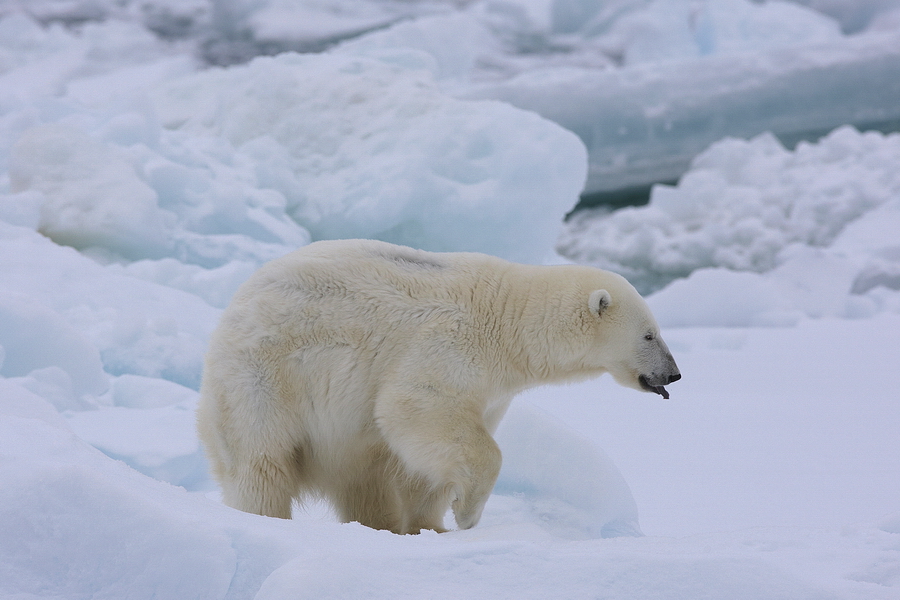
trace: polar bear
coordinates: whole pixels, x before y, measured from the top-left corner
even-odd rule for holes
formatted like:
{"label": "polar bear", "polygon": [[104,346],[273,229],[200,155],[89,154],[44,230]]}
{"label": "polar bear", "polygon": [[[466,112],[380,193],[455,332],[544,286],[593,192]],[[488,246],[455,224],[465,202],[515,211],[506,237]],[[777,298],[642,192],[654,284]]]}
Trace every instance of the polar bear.
{"label": "polar bear", "polygon": [[444,531],[443,516],[451,506],[459,529],[476,525],[498,475],[502,457],[492,435],[515,394],[534,385],[583,379],[608,372],[623,385],[669,397],[663,386],[681,377],[647,304],[625,279],[615,274],[583,266],[528,266],[476,253],[433,253],[371,240],[318,241],[263,266],[239,288],[212,336],[204,370],[197,427],[227,505],[256,514],[290,519],[293,500],[311,496],[325,497],[343,520],[400,533],[414,533],[424,529]]}

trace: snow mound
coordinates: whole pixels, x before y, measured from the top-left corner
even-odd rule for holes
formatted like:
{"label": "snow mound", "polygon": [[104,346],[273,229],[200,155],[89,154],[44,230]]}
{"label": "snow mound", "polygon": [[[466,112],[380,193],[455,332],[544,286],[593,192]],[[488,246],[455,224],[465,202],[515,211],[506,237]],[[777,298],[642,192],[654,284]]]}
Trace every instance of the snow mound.
{"label": "snow mound", "polygon": [[0,453],[8,459],[0,462],[0,476],[6,484],[0,488],[0,595],[12,597],[97,598],[327,598],[363,597],[377,599],[440,597],[547,598],[563,593],[570,598],[717,597],[741,600],[761,597],[789,600],[828,598],[893,598],[896,590],[896,516],[874,525],[827,529],[757,528],[742,532],[697,536],[683,539],[642,537],[572,542],[545,538],[515,539],[503,528],[489,527],[440,535],[397,536],[351,524],[322,523],[300,517],[288,522],[236,512],[202,496],[147,478],[91,448],[60,423],[53,408],[27,392],[11,389],[0,379]]}
{"label": "snow mound", "polygon": [[[9,376],[26,376],[34,370],[55,367],[68,374],[71,389],[59,372],[42,372],[43,386],[58,399],[53,403],[62,409],[104,404],[98,398],[107,388],[107,375],[130,374],[164,378],[194,388],[199,385],[203,351],[220,312],[193,294],[115,272],[68,247],[59,246],[30,229],[0,223],[0,266],[5,286],[16,294],[2,302],[4,316],[0,325],[0,345],[5,346],[7,356],[3,373]],[[72,392],[61,396],[60,386]],[[24,327],[28,327],[29,335],[23,335]]]}
{"label": "snow mound", "polygon": [[[621,272],[644,292],[656,291],[677,279],[691,276],[686,282],[676,282],[667,292],[670,302],[682,302],[681,294],[687,284],[700,286],[694,291],[729,290],[736,300],[726,309],[706,314],[720,325],[750,324],[764,313],[781,312],[780,321],[794,309],[811,316],[851,316],[856,311],[869,311],[861,300],[848,298],[878,289],[899,290],[900,252],[896,238],[883,224],[897,219],[900,177],[895,166],[900,160],[900,135],[865,134],[844,126],[815,144],[801,143],[795,151],[787,151],[772,135],[764,134],[749,141],[727,139],[715,144],[694,160],[692,168],[676,186],[655,186],[649,205],[606,213],[596,210],[579,212],[570,219],[557,248],[570,259]],[[694,304],[680,304],[679,324],[696,323],[704,308]],[[756,309],[747,311],[749,300],[738,301],[738,287],[756,299]],[[717,268],[746,274],[709,273],[702,270]],[[767,273],[766,279],[752,277],[751,273]]]}
{"label": "snow mound", "polygon": [[[642,535],[638,523],[637,507],[627,484],[611,460],[592,443],[539,409],[520,402],[514,402],[498,428],[496,439],[503,453],[503,464],[493,494],[511,497],[526,505],[524,512],[531,514],[528,520],[538,522],[558,536],[577,539]],[[498,522],[489,510],[483,526]]]}
{"label": "snow mound", "polygon": [[[152,408],[107,407],[96,410],[74,412],[65,415],[68,425],[82,439],[112,458],[123,461],[136,470],[157,480],[168,482],[191,491],[214,489],[208,475],[209,468],[195,433],[196,392],[192,399],[167,406]],[[154,400],[161,401],[160,395],[153,395]],[[148,378],[148,382],[161,381]]]}
{"label": "snow mound", "polygon": [[209,70],[165,85],[154,94],[154,105],[168,131],[232,148],[234,161],[254,165],[258,186],[285,199],[287,213],[316,239],[347,237],[376,238],[433,250],[477,250],[529,262],[540,261],[551,246],[553,225],[574,205],[585,178],[586,158],[583,146],[575,136],[542,118],[495,102],[456,101],[440,93],[426,71],[397,65],[418,60],[402,53],[380,60],[340,55],[306,56],[287,54],[272,58],[258,58],[246,66]]}
{"label": "snow mound", "polygon": [[[649,60],[620,68],[533,69],[507,80],[474,84],[459,94],[463,97],[500,99],[524,109],[533,110],[579,134],[591,155],[586,192],[608,192],[677,179],[688,169],[692,159],[715,141],[728,137],[749,138],[769,130],[787,143],[819,138],[840,125],[850,124],[863,129],[895,130],[900,114],[896,101],[900,79],[900,37],[896,31],[879,34],[874,33],[788,47],[776,46],[755,52],[718,53],[670,60]],[[666,45],[652,52],[677,56],[679,51]]]}
{"label": "snow mound", "polygon": [[99,353],[80,331],[67,322],[55,311],[30,297],[23,294],[0,293],[0,343],[4,356],[0,363],[0,374],[4,377],[21,377],[40,369],[47,378],[55,379],[64,390],[68,390],[76,397],[86,394],[100,394],[106,391],[108,384]]}
{"label": "snow mound", "polygon": [[163,221],[153,189],[138,178],[132,166],[110,148],[93,139],[82,130],[62,125],[50,125],[30,130],[19,140],[13,150],[10,172],[13,193],[32,190],[45,195],[41,204],[39,231],[60,244],[82,249],[93,247],[105,247],[126,257],[163,255],[166,243]]}
{"label": "snow mound", "polygon": [[[89,251],[106,260],[161,259],[173,255],[186,262],[213,269],[236,258],[262,263],[310,241],[307,233],[284,213],[284,199],[274,191],[256,188],[254,181],[236,168],[230,168],[205,148],[168,137],[150,145],[116,138],[115,133],[93,135],[83,127],[49,123],[26,130],[11,151],[10,165],[11,195],[0,199],[0,204],[26,203],[38,206],[38,230],[58,243]],[[134,116],[146,126],[147,117]]]}
{"label": "snow mound", "polygon": [[[620,56],[623,65],[691,58],[715,54],[727,55],[837,40],[841,35],[838,23],[829,17],[797,5],[778,1],[755,3],[744,0],[720,0],[701,2],[685,0],[655,0],[651,2],[618,2],[620,16],[611,20],[609,5],[586,20],[570,19],[564,26],[589,37],[599,37],[608,52]],[[582,11],[592,4],[595,11],[603,4],[579,2]],[[557,27],[563,26],[563,17],[559,12]],[[573,4],[561,0],[556,5]]]}
{"label": "snow mound", "polygon": [[[477,250],[527,262],[539,262],[552,252],[553,226],[576,204],[586,176],[586,152],[578,137],[535,115],[496,102],[455,100],[441,92],[427,68],[432,58],[413,50],[386,50],[377,58],[342,55],[282,55],[235,67],[194,72],[196,65],[134,23],[111,19],[75,30],[53,25],[45,29],[20,12],[0,17],[0,26],[16,34],[0,42],[8,57],[0,63],[0,138],[0,166],[9,169],[8,185],[0,185],[0,214],[9,222],[35,228],[57,242],[83,250],[103,262],[156,261],[172,258],[191,267],[142,267],[131,274],[163,278],[193,292],[206,277],[193,266],[214,271],[237,259],[254,267],[309,242],[311,238],[374,237],[435,250]],[[221,306],[233,290],[225,287],[203,295]],[[229,277],[222,271],[211,276],[221,281]]]}
{"label": "snow mound", "polygon": [[792,243],[828,248],[849,223],[900,194],[900,175],[894,167],[900,159],[900,135],[861,134],[850,128],[840,128],[816,144],[802,144],[793,152],[788,151],[769,133],[750,140],[728,139],[718,142],[695,159],[689,172],[683,176],[676,187],[656,185],[649,206],[623,209],[604,217],[596,211],[584,211],[573,216],[567,235],[559,244],[560,251],[568,257],[618,270],[646,289],[660,286],[704,267],[725,267],[734,270],[764,272],[777,266],[779,254]]}

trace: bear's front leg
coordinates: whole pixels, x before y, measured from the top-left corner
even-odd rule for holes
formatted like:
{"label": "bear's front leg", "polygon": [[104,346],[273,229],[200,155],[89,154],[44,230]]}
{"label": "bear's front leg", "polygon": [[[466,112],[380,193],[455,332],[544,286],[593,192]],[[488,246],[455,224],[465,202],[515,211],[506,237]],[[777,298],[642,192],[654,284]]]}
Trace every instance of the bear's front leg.
{"label": "bear's front leg", "polygon": [[460,481],[451,486],[452,507],[456,522],[460,529],[468,529],[475,526],[480,520],[483,510],[496,482],[501,466],[501,453],[498,446],[486,429],[482,426],[479,431],[470,436],[464,461],[466,471]]}
{"label": "bear's front leg", "polygon": [[436,384],[423,384],[385,391],[376,404],[376,421],[385,441],[411,476],[423,477],[435,491],[442,491],[444,497],[443,510],[452,505],[456,521],[460,529],[468,529],[477,524],[498,476],[501,464],[501,452],[484,424],[482,403],[470,395],[442,389]]}

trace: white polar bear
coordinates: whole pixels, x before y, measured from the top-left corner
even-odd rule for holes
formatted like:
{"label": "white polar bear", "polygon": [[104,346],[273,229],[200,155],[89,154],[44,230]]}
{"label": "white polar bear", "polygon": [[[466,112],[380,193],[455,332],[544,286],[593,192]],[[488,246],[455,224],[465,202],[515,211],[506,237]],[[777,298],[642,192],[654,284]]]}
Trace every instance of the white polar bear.
{"label": "white polar bear", "polygon": [[227,505],[249,512],[290,519],[292,499],[313,495],[327,498],[342,519],[402,534],[428,529],[443,531],[443,516],[450,505],[460,529],[476,525],[499,472],[501,455],[492,435],[514,395],[531,386],[596,376],[609,371],[620,384],[668,396],[664,386],[681,376],[645,301],[624,278],[608,272],[581,266],[528,266],[474,253],[430,253],[374,240],[319,241],[261,267],[237,292],[212,337],[204,373],[197,427]]}

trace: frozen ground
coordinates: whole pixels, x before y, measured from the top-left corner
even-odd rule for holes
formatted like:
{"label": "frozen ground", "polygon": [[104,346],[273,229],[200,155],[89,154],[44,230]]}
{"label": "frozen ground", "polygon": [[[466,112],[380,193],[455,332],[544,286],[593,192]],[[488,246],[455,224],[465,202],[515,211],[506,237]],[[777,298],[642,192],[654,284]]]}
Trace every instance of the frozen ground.
{"label": "frozen ground", "polygon": [[815,139],[842,124],[891,132],[900,129],[900,41],[900,4],[890,1],[820,3],[821,12],[791,2],[734,0],[697,1],[691,0],[557,0],[547,3],[527,1],[473,3],[465,12],[429,16],[398,24],[342,44],[336,51],[374,55],[399,47],[414,47],[434,56],[433,70],[444,88],[460,97],[499,99],[536,112],[578,134],[588,148],[590,160],[586,191],[595,201],[658,182],[674,181],[687,170],[692,158],[711,143],[726,136],[750,137],[769,130],[791,146],[800,140]]}
{"label": "frozen ground", "polygon": [[[669,72],[644,42],[661,39],[680,61],[706,60],[685,32],[678,1],[480,3],[300,2],[94,2],[0,0],[0,487],[0,597],[64,599],[513,598],[897,600],[900,594],[900,404],[893,380],[900,371],[900,137],[842,127],[818,142],[787,149],[770,135],[720,140],[695,157],[678,185],[655,187],[649,206],[614,212],[587,211],[562,224],[588,176],[588,154],[577,136],[540,117],[493,100],[466,100],[478,86],[542,81],[542,91],[566,98],[572,69],[628,74]],[[244,514],[222,506],[193,431],[194,412],[206,339],[235,288],[260,264],[314,238],[373,236],[440,250],[481,250],[528,262],[589,262],[624,272],[646,292],[684,375],[667,400],[618,387],[610,379],[534,390],[517,399],[498,433],[505,464],[480,526],[468,531],[403,537],[336,522],[324,506],[299,507],[290,523]],[[803,41],[802,60],[830,67],[867,56],[890,66],[898,22],[895,1],[814,0],[789,5],[733,3],[730,15],[702,2],[693,22],[711,25],[777,23],[775,29],[750,28],[708,58],[716,65],[768,64],[786,41]],[[209,54],[240,59],[298,41],[289,8],[300,6],[315,44],[356,36],[333,53],[268,57],[225,68],[207,69]],[[394,21],[407,20],[360,38],[355,28]],[[871,98],[893,101],[888,86]]]}
{"label": "frozen ground", "polygon": [[[589,152],[586,202],[620,200],[657,182],[674,182],[688,167],[693,156],[724,136],[750,137],[769,130],[789,145],[818,137],[843,124],[884,131],[900,131],[900,41],[900,0],[415,0],[27,0],[0,0],[0,17],[24,13],[43,24],[83,27],[94,48],[87,58],[113,64],[148,58],[148,35],[169,48],[191,55],[197,63],[226,65],[287,51],[330,52],[414,62],[431,72],[440,88],[458,97],[498,99],[539,113],[579,135]],[[28,27],[8,23],[9,36],[54,78],[58,69],[74,69],[85,46],[63,43],[59,35],[51,35],[53,48],[70,50],[50,60],[46,45],[29,40]],[[93,26],[128,23],[126,38],[115,40]],[[144,78],[161,76],[172,64],[141,73]],[[106,39],[117,52],[96,51],[96,42]],[[19,62],[9,54],[0,61],[0,72]]]}
{"label": "frozen ground", "polygon": [[[200,463],[191,426],[192,391],[125,376],[112,380],[118,407],[60,413],[34,393],[38,376],[2,380],[3,491],[0,495],[2,593],[9,597],[108,598],[420,598],[424,597],[573,598],[797,598],[897,599],[900,547],[898,540],[896,433],[900,415],[895,395],[883,377],[900,367],[894,351],[900,316],[886,314],[861,321],[815,320],[787,329],[684,328],[666,331],[686,376],[668,403],[618,387],[607,381],[534,391],[517,400],[499,436],[507,458],[504,471],[479,527],[465,532],[405,537],[334,523],[327,513],[298,511],[293,522],[282,522],[226,510],[210,495],[156,482],[127,466],[195,489],[209,487],[202,475],[181,479],[174,462]],[[604,538],[603,524],[637,515],[645,536]],[[173,406],[143,408],[167,392]],[[618,527],[606,534],[635,533]]]}

